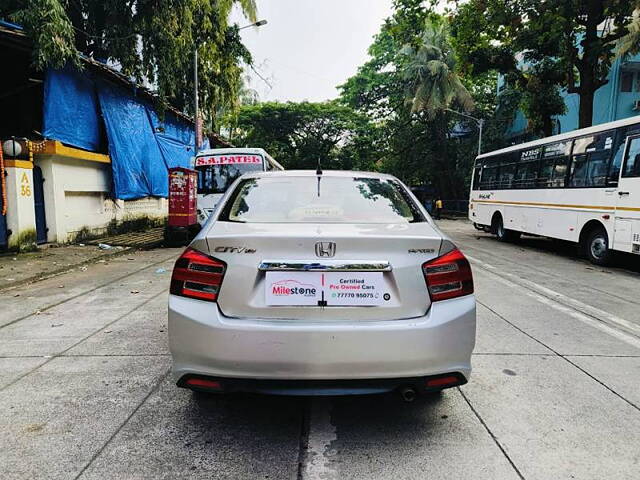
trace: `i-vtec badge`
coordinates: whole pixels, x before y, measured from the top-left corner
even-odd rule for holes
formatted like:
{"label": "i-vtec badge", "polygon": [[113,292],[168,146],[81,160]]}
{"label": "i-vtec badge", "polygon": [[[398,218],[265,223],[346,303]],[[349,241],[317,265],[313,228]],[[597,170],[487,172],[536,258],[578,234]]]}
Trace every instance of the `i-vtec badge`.
{"label": "i-vtec badge", "polygon": [[256,252],[256,250],[254,249],[249,248],[245,247],[234,247],[220,246],[214,248],[214,252],[221,253],[237,253],[252,254]]}

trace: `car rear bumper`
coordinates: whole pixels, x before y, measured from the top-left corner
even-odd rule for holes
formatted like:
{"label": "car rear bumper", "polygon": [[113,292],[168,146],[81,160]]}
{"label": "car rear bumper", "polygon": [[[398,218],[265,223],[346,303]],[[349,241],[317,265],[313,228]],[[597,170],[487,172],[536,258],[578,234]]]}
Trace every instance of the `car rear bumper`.
{"label": "car rear bumper", "polygon": [[471,372],[470,358],[475,344],[476,317],[474,295],[434,303],[425,316],[406,320],[380,321],[307,322],[287,320],[239,319],[224,317],[216,304],[170,295],[169,304],[169,336],[174,376],[177,382],[189,375],[242,380],[347,380],[419,378],[441,374],[460,373],[467,381]]}

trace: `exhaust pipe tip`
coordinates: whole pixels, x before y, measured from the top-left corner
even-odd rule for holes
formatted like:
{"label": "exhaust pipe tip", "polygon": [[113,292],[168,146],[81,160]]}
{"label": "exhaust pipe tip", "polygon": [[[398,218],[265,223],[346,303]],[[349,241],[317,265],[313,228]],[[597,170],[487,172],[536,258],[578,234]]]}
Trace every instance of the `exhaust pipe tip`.
{"label": "exhaust pipe tip", "polygon": [[417,397],[417,393],[415,389],[411,387],[405,387],[400,390],[400,395],[403,400],[404,401],[408,403],[413,402]]}

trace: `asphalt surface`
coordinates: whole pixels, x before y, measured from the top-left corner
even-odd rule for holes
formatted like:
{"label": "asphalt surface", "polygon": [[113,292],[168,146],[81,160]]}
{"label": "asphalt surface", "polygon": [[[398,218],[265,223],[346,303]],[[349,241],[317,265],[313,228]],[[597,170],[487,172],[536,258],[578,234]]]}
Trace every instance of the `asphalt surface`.
{"label": "asphalt surface", "polygon": [[623,258],[617,268],[597,268],[574,256],[573,248],[543,239],[525,238],[518,244],[502,244],[463,221],[444,221],[440,223],[472,260],[478,301],[478,339],[470,384],[407,404],[394,395],[314,399],[250,395],[200,396],[175,387],[168,374],[170,366],[166,333],[166,299],[171,267],[180,250],[162,249],[127,254],[27,286],[0,292],[0,479],[106,479],[187,478],[268,479],[640,479],[640,269],[636,258]]}

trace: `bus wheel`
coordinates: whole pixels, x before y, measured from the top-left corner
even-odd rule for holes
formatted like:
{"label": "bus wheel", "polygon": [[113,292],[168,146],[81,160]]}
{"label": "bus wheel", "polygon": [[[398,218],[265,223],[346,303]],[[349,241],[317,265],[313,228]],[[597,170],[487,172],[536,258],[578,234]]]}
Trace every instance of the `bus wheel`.
{"label": "bus wheel", "polygon": [[498,240],[502,242],[510,242],[518,240],[520,238],[521,232],[519,232],[507,229],[504,226],[502,217],[499,214],[494,221],[494,231],[496,235]]}
{"label": "bus wheel", "polygon": [[586,237],[586,241],[584,247],[587,257],[591,263],[602,266],[610,264],[612,257],[612,252],[609,248],[607,231],[603,228],[599,227],[592,230]]}

